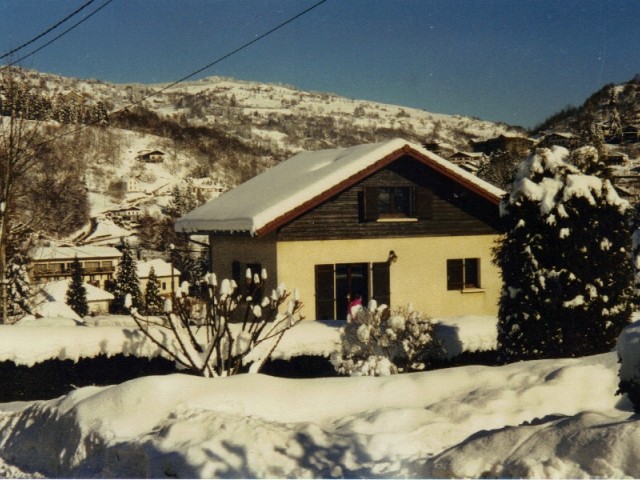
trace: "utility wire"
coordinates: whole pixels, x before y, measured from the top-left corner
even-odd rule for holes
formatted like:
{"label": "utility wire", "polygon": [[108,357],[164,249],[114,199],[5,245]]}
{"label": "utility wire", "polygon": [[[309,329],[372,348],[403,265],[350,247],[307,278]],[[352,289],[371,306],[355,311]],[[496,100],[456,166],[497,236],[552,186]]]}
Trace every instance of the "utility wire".
{"label": "utility wire", "polygon": [[[320,1],[292,17],[230,52],[202,67],[162,88],[151,93],[138,100],[108,114],[109,117],[125,112],[129,109],[183,82],[221,62],[261,40],[313,10],[329,0],[320,0]],[[55,136],[41,142],[38,147],[54,141],[62,137],[78,133],[94,123],[89,123],[67,132]],[[113,0],[109,0],[102,8]],[[6,67],[0,69],[2,71]]]}
{"label": "utility wire", "polygon": [[0,56],[0,59],[3,59],[12,55],[18,51],[22,49],[35,42],[55,29],[59,26],[67,21],[77,14],[96,0],[89,0],[89,1],[61,20],[43,32],[32,39],[15,48]]}
{"label": "utility wire", "polygon": [[14,60],[0,68],[0,72],[30,57],[59,39],[83,23],[101,10],[114,0],[108,0],[95,10],[82,19],[47,42],[41,46],[27,54],[15,60]]}

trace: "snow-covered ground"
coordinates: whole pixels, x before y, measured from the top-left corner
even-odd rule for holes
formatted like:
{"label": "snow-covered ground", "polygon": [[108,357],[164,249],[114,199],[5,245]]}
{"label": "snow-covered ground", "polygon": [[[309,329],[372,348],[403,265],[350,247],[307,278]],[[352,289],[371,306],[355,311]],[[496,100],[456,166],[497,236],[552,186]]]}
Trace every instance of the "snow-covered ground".
{"label": "snow-covered ground", "polygon": [[[367,377],[310,379],[285,379],[252,374],[220,379],[206,379],[178,374],[141,378],[113,386],[80,388],[55,400],[0,404],[0,476],[156,477],[450,477],[511,476],[534,477],[640,477],[640,427],[625,397],[616,396],[618,364],[615,352],[584,358],[524,362],[498,367],[472,366],[379,378]],[[42,358],[43,345],[59,329],[58,340],[49,340],[49,355],[56,355],[53,346],[65,341],[70,359],[80,335],[97,336],[91,341],[108,346],[115,331],[130,331],[125,317],[105,318],[95,320],[96,326],[55,326],[52,320],[43,321],[43,326],[3,327],[0,335],[2,358],[10,357],[24,345],[22,364],[29,364],[27,347],[30,343],[33,357]],[[338,323],[304,322],[286,335],[278,356],[308,353],[324,354],[336,344]],[[490,344],[492,321],[482,317],[462,317],[449,320],[447,327],[466,348],[484,348]],[[474,332],[488,342],[475,344],[469,340]],[[13,354],[8,354],[8,344],[13,344]],[[11,339],[2,340],[11,331]]]}

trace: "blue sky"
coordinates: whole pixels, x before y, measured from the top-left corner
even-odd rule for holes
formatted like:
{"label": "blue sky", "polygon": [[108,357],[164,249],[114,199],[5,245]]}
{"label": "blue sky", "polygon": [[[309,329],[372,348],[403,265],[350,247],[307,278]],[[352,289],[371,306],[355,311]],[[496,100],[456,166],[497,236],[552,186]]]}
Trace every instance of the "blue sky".
{"label": "blue sky", "polygon": [[[621,83],[640,73],[640,0],[329,0],[310,13],[196,77],[219,75],[245,80],[287,84],[303,89],[420,108],[433,112],[465,115],[530,127],[569,104],[579,105],[592,93],[608,82]],[[177,80],[235,49],[310,6],[318,0],[114,0],[109,5],[68,34],[23,62],[23,66],[46,72],[116,82],[167,82]],[[88,0],[0,0],[0,50],[3,54],[39,34]],[[51,35],[20,52],[26,54],[106,1],[98,0]]]}

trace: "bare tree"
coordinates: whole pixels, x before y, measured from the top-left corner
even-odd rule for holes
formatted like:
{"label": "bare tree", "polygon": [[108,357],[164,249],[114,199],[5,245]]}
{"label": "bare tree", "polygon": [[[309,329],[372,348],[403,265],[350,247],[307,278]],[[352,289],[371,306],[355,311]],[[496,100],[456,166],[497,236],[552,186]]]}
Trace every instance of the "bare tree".
{"label": "bare tree", "polygon": [[246,294],[238,293],[239,289],[235,282],[224,279],[218,286],[215,274],[208,274],[207,282],[200,286],[200,298],[189,297],[184,288],[174,294],[172,301],[167,300],[163,317],[144,317],[133,308],[131,314],[141,331],[169,357],[179,365],[205,377],[218,377],[238,374],[246,367],[247,357],[262,343],[267,350],[251,368],[257,372],[271,355],[286,332],[304,319],[300,314],[302,306],[296,293],[292,295],[281,285],[268,296],[261,295],[266,287],[266,273],[252,277],[248,271]]}
{"label": "bare tree", "polygon": [[37,163],[38,154],[43,145],[39,136],[40,122],[32,119],[37,117],[34,104],[29,99],[29,88],[17,79],[10,68],[3,76],[0,92],[1,111],[0,122],[0,292],[2,307],[2,323],[8,322],[7,267],[7,248],[9,237],[25,227],[20,220],[17,204],[24,193],[23,189],[27,176]]}

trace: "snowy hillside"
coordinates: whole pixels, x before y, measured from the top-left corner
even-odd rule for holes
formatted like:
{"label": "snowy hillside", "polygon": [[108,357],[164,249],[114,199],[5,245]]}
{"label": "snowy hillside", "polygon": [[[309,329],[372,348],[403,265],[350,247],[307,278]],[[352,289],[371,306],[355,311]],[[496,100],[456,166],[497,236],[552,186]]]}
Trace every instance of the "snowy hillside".
{"label": "snowy hillside", "polygon": [[[288,86],[263,84],[216,77],[178,84],[170,88],[166,85],[116,84],[57,76],[30,70],[18,70],[15,74],[22,83],[30,85],[30,94],[35,97],[46,132],[69,157],[86,170],[82,173],[88,190],[93,223],[70,237],[72,241],[96,242],[103,238],[125,236],[131,232],[127,215],[155,214],[169,202],[168,195],[174,187],[197,190],[201,203],[303,150],[315,150],[378,142],[400,137],[416,143],[437,143],[445,156],[457,150],[470,150],[472,142],[518,131],[508,126],[455,115],[442,115],[411,108],[345,98],[327,93],[305,92]],[[122,231],[117,228],[95,240],[97,227],[104,229],[106,216],[115,219]],[[158,150],[163,158],[157,162],[141,162],[141,154]]]}

